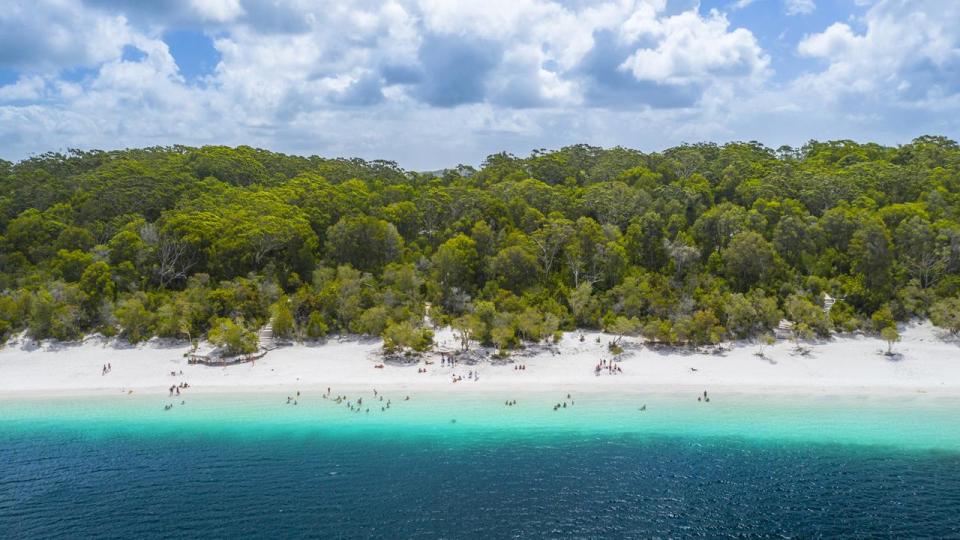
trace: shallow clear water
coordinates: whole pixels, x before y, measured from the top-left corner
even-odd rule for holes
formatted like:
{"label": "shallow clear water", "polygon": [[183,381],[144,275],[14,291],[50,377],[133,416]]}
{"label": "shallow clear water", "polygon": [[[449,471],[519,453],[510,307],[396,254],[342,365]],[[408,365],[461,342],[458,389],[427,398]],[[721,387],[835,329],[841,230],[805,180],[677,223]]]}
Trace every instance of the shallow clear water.
{"label": "shallow clear water", "polygon": [[960,529],[960,401],[953,399],[711,395],[711,403],[698,403],[693,395],[575,396],[566,409],[552,410],[565,395],[528,395],[514,407],[504,407],[505,396],[474,395],[390,396],[389,411],[367,394],[360,414],[318,396],[302,395],[297,406],[285,405],[285,394],[184,396],[187,404],[163,411],[164,398],[143,396],[0,401],[0,537],[66,536],[78,537],[269,536],[436,538],[652,536],[683,537],[950,536]]}

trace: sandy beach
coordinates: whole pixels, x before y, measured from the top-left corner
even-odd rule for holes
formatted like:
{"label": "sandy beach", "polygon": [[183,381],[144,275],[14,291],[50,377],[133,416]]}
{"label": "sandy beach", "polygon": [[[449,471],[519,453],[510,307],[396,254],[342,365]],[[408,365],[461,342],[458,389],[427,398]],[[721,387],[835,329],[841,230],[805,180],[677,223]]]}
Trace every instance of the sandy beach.
{"label": "sandy beach", "polygon": [[[810,353],[798,354],[793,343],[782,339],[758,356],[759,345],[746,342],[729,343],[719,352],[694,352],[682,349],[650,347],[635,339],[623,338],[625,352],[617,362],[623,373],[595,372],[597,362],[613,358],[606,345],[614,336],[593,332],[568,332],[560,343],[521,350],[506,360],[486,360],[476,363],[442,367],[439,353],[432,353],[416,364],[386,364],[381,368],[374,367],[382,362],[380,340],[332,339],[321,345],[298,344],[277,348],[255,363],[221,367],[188,364],[184,354],[190,349],[187,343],[155,340],[135,346],[94,336],[79,344],[41,343],[15,339],[0,350],[0,395],[104,395],[133,392],[166,395],[170,386],[188,381],[190,393],[283,391],[326,387],[402,389],[407,392],[516,392],[558,390],[584,392],[682,392],[695,389],[748,393],[852,394],[911,394],[960,395],[960,346],[927,323],[918,323],[902,328],[902,341],[894,345],[895,356],[885,356],[886,342],[862,335],[836,337],[828,341],[805,344]],[[451,350],[458,344],[450,330],[439,330],[436,336],[437,349]],[[102,375],[102,365],[110,363],[112,371]],[[478,381],[469,377],[470,372],[479,373]]]}

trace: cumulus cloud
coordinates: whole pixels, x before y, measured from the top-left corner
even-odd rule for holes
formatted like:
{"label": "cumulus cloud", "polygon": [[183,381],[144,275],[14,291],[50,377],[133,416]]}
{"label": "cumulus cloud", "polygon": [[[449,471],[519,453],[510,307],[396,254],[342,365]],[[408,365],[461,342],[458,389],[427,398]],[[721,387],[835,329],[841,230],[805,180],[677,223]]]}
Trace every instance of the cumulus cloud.
{"label": "cumulus cloud", "polygon": [[0,68],[13,68],[31,71],[49,71],[67,67],[96,65],[119,55],[131,32],[124,15],[109,15],[87,9],[78,2],[50,0],[41,0],[36,2],[17,1],[6,3],[0,13]]}
{"label": "cumulus cloud", "polygon": [[701,84],[719,77],[752,77],[762,75],[766,69],[769,61],[750,31],[740,28],[731,30],[726,17],[715,11],[705,18],[694,12],[685,12],[679,15],[658,19],[648,11],[638,11],[624,24],[623,33],[633,42],[651,41],[655,46],[639,48],[620,65],[621,69],[628,70],[638,80],[674,84]]}
{"label": "cumulus cloud", "polygon": [[38,76],[29,76],[18,79],[15,83],[0,86],[0,103],[7,101],[23,101],[38,100],[43,96],[46,84],[42,77]]}
{"label": "cumulus cloud", "polygon": [[960,4],[950,0],[931,0],[922,2],[881,1],[875,4],[867,11],[863,21],[864,30],[859,33],[845,23],[835,23],[822,32],[806,36],[798,45],[798,54],[823,60],[828,66],[822,71],[801,77],[796,83],[805,90],[831,100],[852,96],[896,104],[940,104],[953,99],[960,93],[960,30],[955,23],[960,19]]}

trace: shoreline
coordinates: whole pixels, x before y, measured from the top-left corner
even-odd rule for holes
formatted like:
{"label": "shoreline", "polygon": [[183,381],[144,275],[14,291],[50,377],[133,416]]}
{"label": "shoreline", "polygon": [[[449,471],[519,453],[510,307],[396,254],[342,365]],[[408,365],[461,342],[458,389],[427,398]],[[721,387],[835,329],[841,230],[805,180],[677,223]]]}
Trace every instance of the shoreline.
{"label": "shoreline", "polygon": [[[756,356],[758,345],[737,341],[719,354],[647,346],[637,339],[624,338],[626,353],[616,360],[605,346],[614,336],[597,332],[568,332],[559,343],[523,349],[504,362],[485,360],[475,364],[441,365],[439,353],[434,352],[415,364],[383,363],[378,339],[329,340],[326,344],[281,346],[255,362],[224,367],[187,364],[188,343],[155,340],[134,347],[93,336],[77,344],[16,342],[0,349],[0,398],[110,396],[133,390],[135,394],[168,397],[169,386],[189,382],[186,394],[262,394],[290,392],[297,389],[315,391],[332,387],[354,391],[380,388],[409,393],[500,395],[563,391],[584,394],[681,394],[704,391],[757,395],[830,396],[960,396],[960,345],[942,339],[927,321],[905,327],[902,341],[894,346],[897,357],[882,355],[887,345],[879,339],[866,336],[843,336],[811,345],[809,355],[795,354],[793,343],[782,340],[765,349],[765,357]],[[437,331],[437,348],[449,350],[456,340],[448,328]],[[593,371],[600,360],[613,361],[623,369],[621,375]],[[109,362],[113,370],[104,375],[100,369]],[[470,371],[481,375],[477,382],[470,377]],[[454,375],[463,378],[453,384]]]}
{"label": "shoreline", "polygon": [[[607,397],[678,396],[697,395],[703,392],[705,385],[644,385],[600,388],[596,387],[535,385],[489,386],[461,389],[435,385],[380,384],[374,385],[340,384],[333,388],[335,394],[339,392],[349,395],[366,392],[374,388],[385,394],[407,393],[411,395],[450,398],[461,396],[465,398],[541,396],[570,393],[589,398]],[[107,387],[95,388],[16,390],[0,392],[0,401],[21,399],[36,400],[114,397],[121,398],[129,396],[177,399],[194,397],[287,395],[298,389],[304,395],[316,396],[325,393],[327,387],[320,384],[277,384],[273,385],[216,386],[192,387],[179,396],[170,397],[165,390],[152,387],[121,389]],[[711,395],[737,396],[812,398],[939,398],[960,398],[960,387],[933,388],[894,386],[879,387],[875,386],[755,386],[724,384],[706,386]]]}

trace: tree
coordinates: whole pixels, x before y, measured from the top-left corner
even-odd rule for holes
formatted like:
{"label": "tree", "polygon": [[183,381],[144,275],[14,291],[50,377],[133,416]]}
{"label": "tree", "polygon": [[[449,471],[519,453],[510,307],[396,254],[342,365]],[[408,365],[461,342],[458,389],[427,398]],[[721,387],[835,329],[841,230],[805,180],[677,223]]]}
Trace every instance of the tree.
{"label": "tree", "polygon": [[576,222],[566,244],[563,249],[568,269],[573,279],[573,287],[578,287],[585,282],[589,284],[597,283],[601,278],[604,246],[607,241],[602,228],[597,222],[588,217],[581,217]]}
{"label": "tree", "polygon": [[544,274],[549,276],[561,250],[573,233],[573,222],[563,217],[561,213],[555,212],[550,215],[544,225],[529,237],[537,249],[537,256]]}
{"label": "tree", "polygon": [[28,208],[6,225],[5,238],[12,250],[21,252],[31,263],[37,263],[49,257],[53,250],[55,240],[66,226],[50,212],[41,212],[35,208]]}
{"label": "tree", "polygon": [[757,355],[762,358],[765,358],[764,348],[768,346],[772,346],[777,341],[773,334],[768,332],[763,334],[759,338],[759,349]]}
{"label": "tree", "polygon": [[154,277],[161,288],[165,288],[175,282],[185,280],[188,276],[190,271],[197,263],[197,255],[195,249],[186,242],[176,239],[172,233],[159,232],[153,225],[145,225],[140,234],[144,244],[152,248],[156,264],[154,270]]}
{"label": "tree", "polygon": [[98,313],[103,303],[115,299],[115,286],[109,266],[106,262],[98,261],[88,266],[81,276],[78,286],[85,296],[82,305],[84,312],[92,322],[99,322]]}
{"label": "tree", "polygon": [[771,271],[774,265],[775,253],[771,244],[757,233],[750,231],[735,234],[723,252],[723,257],[726,274],[741,290],[745,290],[764,279]]}
{"label": "tree", "polygon": [[432,259],[432,274],[445,297],[446,293],[455,288],[470,291],[475,288],[474,279],[478,260],[477,243],[471,238],[462,234],[458,234],[440,245]]}
{"label": "tree", "polygon": [[720,324],[719,320],[711,309],[705,309],[696,311],[692,316],[678,320],[676,330],[678,338],[694,346],[699,346],[718,343],[722,340],[725,330]]}
{"label": "tree", "polygon": [[612,345],[619,346],[624,336],[638,333],[642,327],[640,320],[636,318],[630,318],[622,316],[617,316],[606,326],[606,331],[615,335]]}
{"label": "tree", "polygon": [[535,256],[527,250],[519,246],[511,246],[501,250],[490,262],[490,267],[492,275],[499,280],[503,287],[514,292],[519,292],[535,280],[540,269]]}
{"label": "tree", "polygon": [[372,335],[381,335],[384,331],[386,327],[390,325],[390,321],[388,312],[386,306],[373,306],[363,311],[355,321],[355,324],[351,325],[351,331],[359,334]]}
{"label": "tree", "polygon": [[157,311],[154,325],[158,336],[171,338],[184,337],[191,341],[194,334],[194,327],[193,320],[196,309],[185,296],[178,296],[160,305]]}
{"label": "tree", "polygon": [[900,260],[910,276],[918,280],[921,287],[926,288],[935,284],[943,275],[947,269],[950,258],[948,250],[942,248],[937,240],[937,235],[928,220],[918,216],[914,216],[900,223],[896,230],[896,245]]}
{"label": "tree", "polygon": [[934,303],[930,310],[930,318],[934,325],[947,330],[954,336],[960,335],[960,297],[941,299]]}
{"label": "tree", "polygon": [[693,223],[692,230],[694,238],[705,253],[718,251],[729,244],[742,232],[747,230],[750,221],[747,210],[732,203],[726,202],[720,204],[704,213]]}
{"label": "tree", "polygon": [[312,311],[308,318],[305,331],[308,338],[314,340],[321,339],[326,336],[329,330],[327,325],[324,320],[322,314],[318,311]]}
{"label": "tree", "polygon": [[633,219],[627,229],[624,239],[624,245],[631,262],[638,264],[651,271],[659,271],[667,261],[667,255],[664,243],[665,238],[663,218],[657,212],[649,211],[641,216]]}
{"label": "tree", "polygon": [[121,336],[129,342],[135,344],[150,338],[152,334],[153,314],[145,307],[142,296],[133,296],[120,302],[115,311],[115,315],[118,323],[121,329]]}
{"label": "tree", "polygon": [[584,282],[569,292],[567,299],[575,322],[578,326],[595,327],[599,318],[599,307],[597,299],[593,295],[593,286],[588,282]]}
{"label": "tree", "polygon": [[242,320],[235,321],[228,318],[217,318],[211,323],[211,327],[208,333],[208,338],[210,342],[219,347],[223,347],[226,355],[237,355],[251,353],[257,350],[258,344],[257,334],[245,327]]}
{"label": "tree", "polygon": [[273,336],[281,338],[289,338],[293,337],[295,330],[295,322],[288,297],[283,296],[274,303],[271,307],[271,320]]}
{"label": "tree", "polygon": [[753,291],[748,294],[735,293],[726,297],[722,308],[726,329],[736,338],[746,338],[752,336],[762,331],[770,330],[778,324],[782,315],[777,306],[777,302],[775,298],[765,296],[759,291]]}
{"label": "tree", "polygon": [[871,318],[875,331],[881,332],[886,328],[892,327],[895,328],[896,324],[893,314],[889,306],[884,306],[873,313]]}
{"label": "tree", "polygon": [[893,259],[890,239],[890,235],[882,221],[875,219],[865,220],[854,234],[850,243],[850,252],[855,270],[865,276],[868,288],[885,288],[889,285],[890,277],[890,267]]}
{"label": "tree", "polygon": [[802,268],[807,255],[815,250],[814,227],[815,219],[812,223],[806,219],[796,215],[786,215],[778,222],[773,233],[773,243],[778,253],[791,265]]}
{"label": "tree", "polygon": [[362,271],[379,273],[385,265],[395,260],[399,257],[403,247],[403,240],[394,225],[385,221],[366,216],[342,218],[327,231],[327,250],[332,260],[341,264],[349,264]]}
{"label": "tree", "polygon": [[787,316],[793,324],[793,331],[795,340],[811,338],[814,333],[822,337],[828,336],[832,328],[832,322],[822,308],[814,304],[805,296],[798,294],[792,294],[785,300],[784,307]]}
{"label": "tree", "polygon": [[388,354],[397,353],[423,352],[429,349],[433,343],[433,334],[431,330],[422,327],[411,321],[402,321],[389,323],[383,331],[383,351]]}
{"label": "tree", "polygon": [[900,341],[900,336],[895,326],[887,326],[882,329],[880,333],[882,339],[887,342],[888,346],[886,354],[889,356],[893,355],[892,349],[893,343]]}
{"label": "tree", "polygon": [[78,282],[86,268],[93,263],[94,259],[92,255],[78,250],[69,251],[62,249],[58,251],[52,263],[57,272],[65,281],[72,282]]}

